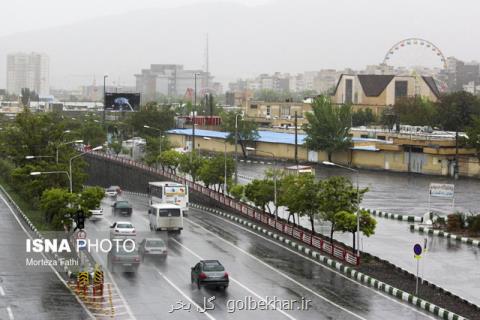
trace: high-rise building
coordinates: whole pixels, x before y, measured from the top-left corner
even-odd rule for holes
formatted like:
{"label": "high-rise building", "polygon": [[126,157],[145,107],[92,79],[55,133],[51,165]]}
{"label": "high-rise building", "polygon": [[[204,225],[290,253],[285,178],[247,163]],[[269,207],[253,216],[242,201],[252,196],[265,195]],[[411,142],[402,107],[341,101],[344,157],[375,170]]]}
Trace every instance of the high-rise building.
{"label": "high-rise building", "polygon": [[[203,90],[204,91],[211,89],[214,85],[212,76],[201,70],[184,70],[183,65],[169,64],[152,64],[149,69],[142,69],[140,74],[136,74],[136,90],[142,94],[142,102],[154,101],[163,96],[184,96],[188,90],[194,88],[194,74],[197,73],[197,97],[201,95]],[[209,80],[207,85],[206,80],[207,78]],[[210,88],[205,88],[209,84]]]}
{"label": "high-rise building", "polygon": [[33,52],[31,53],[16,53],[7,55],[7,91],[12,94],[21,94],[22,88],[27,88],[35,92],[41,96],[49,95],[50,88],[49,87],[49,59],[47,55]]}

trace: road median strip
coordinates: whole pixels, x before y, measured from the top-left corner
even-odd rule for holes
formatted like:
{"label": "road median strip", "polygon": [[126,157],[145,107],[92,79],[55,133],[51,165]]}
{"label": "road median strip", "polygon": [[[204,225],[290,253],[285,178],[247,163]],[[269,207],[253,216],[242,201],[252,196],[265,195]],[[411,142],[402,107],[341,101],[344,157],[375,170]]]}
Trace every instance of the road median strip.
{"label": "road median strip", "polygon": [[233,214],[227,213],[220,210],[192,203],[189,203],[191,207],[210,212],[223,217],[250,228],[288,245],[301,253],[311,257],[323,264],[342,273],[348,277],[358,282],[363,283],[377,290],[388,294],[405,302],[420,308],[437,316],[443,319],[456,320],[465,320],[466,318],[457,314],[435,305],[429,302],[396,288],[356,270],[352,268],[325,256],[319,252],[278,234],[276,232],[269,230],[250,221]]}
{"label": "road median strip", "polygon": [[456,240],[456,241],[479,247],[480,247],[480,240],[476,240],[466,237],[464,237],[456,235],[440,230],[435,230],[429,227],[420,226],[416,225],[410,225],[410,230],[412,231],[416,231],[420,233],[424,233],[429,235],[433,235],[450,239]]}

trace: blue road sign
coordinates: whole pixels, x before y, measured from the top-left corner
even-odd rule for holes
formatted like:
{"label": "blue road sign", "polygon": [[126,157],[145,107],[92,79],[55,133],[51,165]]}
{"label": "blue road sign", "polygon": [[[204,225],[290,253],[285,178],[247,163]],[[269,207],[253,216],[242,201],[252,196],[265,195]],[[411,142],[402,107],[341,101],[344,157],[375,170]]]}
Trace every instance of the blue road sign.
{"label": "blue road sign", "polygon": [[415,255],[420,256],[422,252],[422,246],[419,244],[415,244],[413,248],[413,250],[415,254]]}

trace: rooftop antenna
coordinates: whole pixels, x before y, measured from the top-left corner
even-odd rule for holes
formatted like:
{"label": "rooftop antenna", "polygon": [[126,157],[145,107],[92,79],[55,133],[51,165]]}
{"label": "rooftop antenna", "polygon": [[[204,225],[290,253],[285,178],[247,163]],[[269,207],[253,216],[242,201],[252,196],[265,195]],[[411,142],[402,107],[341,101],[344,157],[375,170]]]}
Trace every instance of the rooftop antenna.
{"label": "rooftop antenna", "polygon": [[209,45],[208,32],[206,35],[206,39],[205,56],[205,77],[205,81],[204,86],[207,92],[208,92],[209,84]]}

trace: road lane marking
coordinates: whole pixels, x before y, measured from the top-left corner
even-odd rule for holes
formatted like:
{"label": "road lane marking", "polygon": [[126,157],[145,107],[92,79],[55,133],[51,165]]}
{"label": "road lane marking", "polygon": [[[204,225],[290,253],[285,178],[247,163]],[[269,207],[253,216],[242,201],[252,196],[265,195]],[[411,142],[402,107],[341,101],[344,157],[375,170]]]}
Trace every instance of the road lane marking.
{"label": "road lane marking", "polygon": [[309,292],[314,295],[328,303],[349,314],[359,319],[365,320],[367,319],[351,311],[329,299],[323,296],[309,288],[292,278],[286,274],[273,267],[265,262],[239,247],[231,243],[209,230],[187,218],[184,218],[189,222],[199,227],[222,241],[235,248],[241,252],[279,274],[280,275],[294,283],[298,286]]}
{"label": "road lane marking", "polygon": [[[109,279],[115,288],[115,289],[117,292],[119,297],[122,301],[125,308],[130,317],[135,320],[136,319],[131,310],[130,307],[126,301],[117,284],[113,277],[113,276],[108,269],[102,271],[104,271],[109,277]],[[103,259],[102,258],[99,254],[96,254],[97,257],[103,265],[105,264]],[[116,305],[115,309],[117,307]]]}
{"label": "road lane marking", "polygon": [[[86,306],[80,298],[70,289],[65,281],[55,269],[52,265],[48,264],[54,273],[63,284],[70,290],[71,294],[75,297],[77,301],[84,309],[87,314],[93,319],[95,318],[91,312]],[[29,238],[33,241],[33,238],[23,225],[15,213],[13,209],[3,196],[4,195],[0,194],[0,198],[6,205],[9,209],[9,210],[20,226],[21,228],[27,236]],[[45,260],[48,260],[44,253],[42,252],[41,254]],[[12,312],[12,317],[11,319],[13,320],[13,314]]]}
{"label": "road lane marking", "polygon": [[[229,279],[240,286],[247,291],[258,298],[258,299],[267,303],[268,303],[264,298],[234,278],[230,276],[229,275]],[[201,260],[205,260],[204,259],[192,250],[179,242],[176,239],[173,238],[169,239],[182,247],[190,253],[196,257]],[[273,307],[273,310],[277,311],[281,313],[288,318],[293,320],[297,319],[291,316],[283,310]]]}
{"label": "road lane marking", "polygon": [[2,286],[0,286],[0,294],[1,296],[5,296],[5,294],[4,290]]}
{"label": "road lane marking", "polygon": [[[254,235],[263,239],[294,254],[314,263],[331,272],[333,272],[342,277],[375,293],[389,300],[409,309],[430,319],[436,319],[435,317],[428,315],[417,309],[407,304],[405,304],[378,291],[360,282],[354,280],[335,270],[331,269],[317,261],[312,259],[311,258],[301,254],[300,253],[280,244],[275,241],[265,237],[237,224],[226,219],[213,214],[209,212],[198,209],[196,210],[202,213],[206,213],[214,217],[232,225]],[[200,225],[199,226],[219,238],[233,246],[235,246],[224,239],[215,234],[209,230]],[[193,224],[197,224],[190,220],[191,219],[183,218],[188,220]]]}
{"label": "road lane marking", "polygon": [[12,311],[10,307],[7,307],[6,309],[10,320],[14,320],[14,316]]}
{"label": "road lane marking", "polygon": [[[197,310],[201,310],[202,308],[185,293],[169,279],[161,272],[157,269],[157,271],[162,278],[166,281],[177,291],[185,298],[197,308]],[[212,316],[211,316],[206,310],[203,314],[212,320],[217,320]]]}

